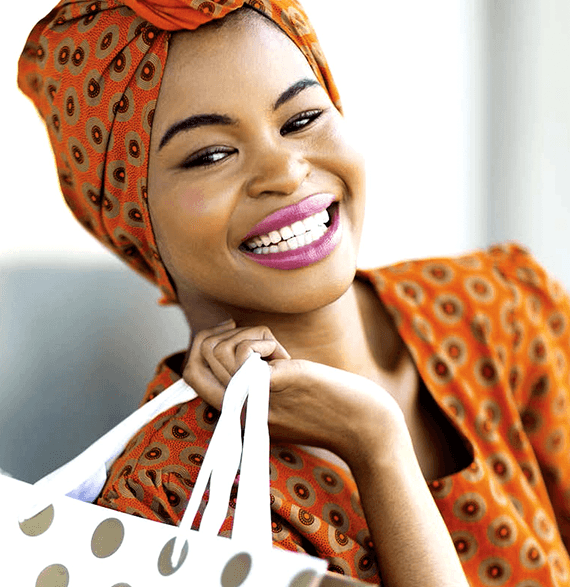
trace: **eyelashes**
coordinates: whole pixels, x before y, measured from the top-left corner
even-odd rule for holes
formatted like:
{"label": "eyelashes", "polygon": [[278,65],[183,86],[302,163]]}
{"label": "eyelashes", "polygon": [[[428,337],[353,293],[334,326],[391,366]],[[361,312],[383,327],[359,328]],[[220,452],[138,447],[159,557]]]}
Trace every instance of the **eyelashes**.
{"label": "eyelashes", "polygon": [[[181,163],[180,167],[184,169],[205,168],[213,166],[221,163],[232,155],[237,153],[237,149],[225,146],[216,146],[203,149],[193,154]],[[320,109],[314,109],[299,113],[288,120],[280,129],[280,135],[284,137],[290,134],[301,131],[310,126],[323,114],[324,110]]]}
{"label": "eyelashes", "polygon": [[324,111],[319,109],[302,112],[296,115],[287,121],[280,131],[281,136],[286,136],[286,135],[303,129],[319,118]]}
{"label": "eyelashes", "polygon": [[208,167],[216,164],[222,161],[232,154],[238,151],[237,150],[229,147],[212,147],[199,151],[192,155],[182,163],[181,167],[185,169],[200,167]]}

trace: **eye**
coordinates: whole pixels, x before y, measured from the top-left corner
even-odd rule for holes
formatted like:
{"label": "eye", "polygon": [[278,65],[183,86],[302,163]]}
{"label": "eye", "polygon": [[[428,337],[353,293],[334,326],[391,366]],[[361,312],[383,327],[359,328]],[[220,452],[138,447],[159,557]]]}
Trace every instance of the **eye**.
{"label": "eye", "polygon": [[303,129],[320,117],[324,110],[310,110],[297,114],[287,121],[280,131],[280,135],[285,136],[290,133],[298,131]]}
{"label": "eye", "polygon": [[236,152],[235,149],[228,147],[214,147],[205,149],[193,154],[182,163],[181,167],[186,169],[200,167],[206,167],[217,164]]}

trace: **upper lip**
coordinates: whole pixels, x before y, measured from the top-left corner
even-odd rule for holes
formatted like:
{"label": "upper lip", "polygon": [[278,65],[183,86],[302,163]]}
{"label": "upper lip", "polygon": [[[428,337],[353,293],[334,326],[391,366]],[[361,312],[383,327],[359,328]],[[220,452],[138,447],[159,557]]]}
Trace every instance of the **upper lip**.
{"label": "upper lip", "polygon": [[295,222],[306,218],[329,207],[336,199],[335,195],[328,193],[318,193],[313,195],[309,196],[298,202],[280,209],[268,215],[264,219],[254,226],[244,239],[244,241],[256,236],[278,230]]}

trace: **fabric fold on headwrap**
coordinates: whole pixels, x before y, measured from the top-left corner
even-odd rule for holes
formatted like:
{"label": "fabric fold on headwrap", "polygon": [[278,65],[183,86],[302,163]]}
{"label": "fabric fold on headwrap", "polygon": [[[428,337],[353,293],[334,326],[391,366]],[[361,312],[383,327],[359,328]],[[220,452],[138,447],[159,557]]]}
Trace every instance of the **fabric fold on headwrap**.
{"label": "fabric fold on headwrap", "polygon": [[243,6],[245,0],[237,0],[222,2],[216,2],[200,0],[123,0],[124,4],[130,7],[138,14],[159,28],[169,31],[174,31],[182,29],[193,30],[213,19],[222,18],[232,11]]}
{"label": "fabric fold on headwrap", "polygon": [[162,293],[161,304],[177,303],[176,293],[159,255],[149,213],[147,187],[148,159],[153,118],[167,56],[170,33],[177,30],[193,30],[210,21],[221,18],[247,4],[275,22],[305,55],[316,76],[328,92],[334,104],[340,109],[338,93],[315,33],[297,0],[100,0],[62,0],[31,32],[19,61],[18,86],[33,102],[46,124],[55,157],[61,189],[68,206],[83,226],[131,267],[158,286]]}

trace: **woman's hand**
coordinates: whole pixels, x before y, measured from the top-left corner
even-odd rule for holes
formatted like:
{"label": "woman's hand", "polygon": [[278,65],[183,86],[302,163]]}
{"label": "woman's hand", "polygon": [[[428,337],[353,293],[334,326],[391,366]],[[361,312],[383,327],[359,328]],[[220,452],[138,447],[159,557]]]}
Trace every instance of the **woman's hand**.
{"label": "woman's hand", "polygon": [[[367,459],[365,446],[378,446],[380,439],[387,450],[396,445],[388,441],[392,435],[407,434],[403,416],[394,399],[384,390],[366,378],[335,368],[305,360],[293,360],[267,327],[236,328],[233,320],[199,333],[195,336],[183,377],[207,403],[220,409],[227,384],[252,351],[258,352],[269,363],[271,371],[271,389],[269,419],[271,437],[275,441],[284,441],[327,448],[341,457],[352,467],[357,465],[355,458]],[[353,450],[358,445],[359,451]]]}
{"label": "woman's hand", "polygon": [[293,360],[266,327],[239,328],[231,321],[195,335],[183,377],[204,400],[215,407],[220,408],[227,383],[253,350],[268,360],[271,370],[271,386],[269,419],[271,439],[327,448],[342,458],[350,467],[356,482],[379,564],[383,585],[402,587],[468,587],[452,541],[421,473],[402,412],[393,398],[383,389],[367,379],[342,370],[305,360]]}

